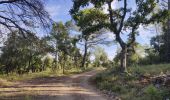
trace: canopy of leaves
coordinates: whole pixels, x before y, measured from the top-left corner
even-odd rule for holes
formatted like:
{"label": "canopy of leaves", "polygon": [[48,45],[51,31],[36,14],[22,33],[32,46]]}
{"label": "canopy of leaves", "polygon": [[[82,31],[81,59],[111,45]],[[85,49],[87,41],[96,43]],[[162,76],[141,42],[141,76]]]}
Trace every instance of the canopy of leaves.
{"label": "canopy of leaves", "polygon": [[86,9],[81,11],[74,16],[73,16],[77,24],[80,28],[83,34],[90,34],[95,33],[95,32],[100,30],[105,27],[106,27],[106,23],[107,23],[108,16],[105,14],[99,9],[91,8],[93,9]]}

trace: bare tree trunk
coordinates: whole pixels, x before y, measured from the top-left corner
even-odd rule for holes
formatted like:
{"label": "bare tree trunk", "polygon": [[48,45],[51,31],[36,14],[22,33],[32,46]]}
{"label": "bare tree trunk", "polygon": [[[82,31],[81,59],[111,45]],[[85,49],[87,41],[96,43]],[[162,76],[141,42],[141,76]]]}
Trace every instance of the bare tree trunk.
{"label": "bare tree trunk", "polygon": [[[170,62],[170,17],[167,22],[167,26],[168,26],[164,34],[165,44],[164,43],[165,47],[165,55],[164,53],[165,60],[166,62]],[[168,10],[170,10],[170,0],[168,0]]]}
{"label": "bare tree trunk", "polygon": [[63,74],[65,74],[65,62],[63,62]]}
{"label": "bare tree trunk", "polygon": [[66,59],[66,55],[64,53],[64,57],[63,66],[63,74],[65,74],[65,67],[66,63],[65,65]]}
{"label": "bare tree trunk", "polygon": [[127,44],[123,42],[123,41],[120,37],[120,35],[116,35],[116,40],[120,45],[122,49],[121,54],[120,63],[121,63],[120,67],[120,71],[123,72],[128,72],[127,69]]}
{"label": "bare tree trunk", "polygon": [[82,66],[80,67],[85,68],[86,59],[87,53],[87,48],[88,50],[87,46],[87,42],[85,42],[84,51],[85,49],[82,62]]}
{"label": "bare tree trunk", "polygon": [[58,66],[58,51],[56,51],[55,60],[56,61],[55,64],[55,69],[59,69]]}
{"label": "bare tree trunk", "polygon": [[[166,38],[165,36],[166,40],[166,45],[165,43],[167,54],[166,52],[167,58],[167,62],[170,62],[170,17],[168,20],[168,29],[166,33]],[[168,10],[170,10],[170,0],[168,0]]]}
{"label": "bare tree trunk", "polygon": [[126,46],[122,48],[121,57],[121,69],[120,67],[121,72],[127,72],[127,47]]}

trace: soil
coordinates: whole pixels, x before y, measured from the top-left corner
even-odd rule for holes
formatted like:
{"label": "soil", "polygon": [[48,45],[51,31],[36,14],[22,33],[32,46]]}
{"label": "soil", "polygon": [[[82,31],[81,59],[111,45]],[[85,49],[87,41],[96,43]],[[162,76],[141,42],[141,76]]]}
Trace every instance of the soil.
{"label": "soil", "polygon": [[96,89],[96,88],[89,84],[89,78],[95,75],[100,71],[97,70],[93,70],[91,71],[75,75],[68,76],[54,77],[35,78],[35,79],[28,80],[17,82],[16,82],[14,86],[6,87],[1,87],[0,90],[0,100],[110,100],[109,98]]}

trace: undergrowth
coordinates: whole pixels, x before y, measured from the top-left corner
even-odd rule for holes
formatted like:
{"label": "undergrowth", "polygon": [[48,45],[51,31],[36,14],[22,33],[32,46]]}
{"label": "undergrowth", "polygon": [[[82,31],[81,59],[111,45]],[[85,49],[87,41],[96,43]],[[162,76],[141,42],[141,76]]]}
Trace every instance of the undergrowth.
{"label": "undergrowth", "polygon": [[26,80],[32,79],[34,78],[53,77],[63,76],[76,74],[91,70],[93,69],[91,67],[84,69],[80,69],[74,68],[67,70],[66,69],[63,75],[63,70],[59,69],[60,70],[53,71],[49,69],[46,70],[46,71],[31,73],[31,72],[29,73],[20,75],[15,73],[11,73],[7,75],[7,74],[0,75],[0,86],[8,86],[13,85],[12,82]]}
{"label": "undergrowth", "polygon": [[97,75],[92,80],[95,85],[100,89],[106,91],[111,92],[115,95],[119,96],[122,100],[167,100],[167,98],[170,99],[170,88],[168,87],[160,87],[158,88],[151,83],[147,84],[141,84],[139,80],[140,76],[143,75],[155,76],[156,75],[163,74],[161,73],[169,74],[170,70],[170,64],[161,64],[159,65],[138,66],[130,67],[128,69],[130,74],[125,74],[121,73],[121,75],[117,70],[117,68],[108,69],[102,72]]}

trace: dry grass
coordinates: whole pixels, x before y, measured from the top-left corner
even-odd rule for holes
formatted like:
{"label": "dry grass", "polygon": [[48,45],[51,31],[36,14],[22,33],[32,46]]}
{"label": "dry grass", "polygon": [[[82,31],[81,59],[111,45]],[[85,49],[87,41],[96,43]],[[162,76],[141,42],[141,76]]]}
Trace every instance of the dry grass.
{"label": "dry grass", "polygon": [[[153,98],[157,96],[157,100],[162,100],[162,98],[163,98],[169,95],[170,97],[170,88],[168,87],[161,87],[158,89],[157,90],[155,86],[152,86],[152,83],[145,84],[141,84],[139,80],[140,75],[144,75],[148,74],[149,76],[153,76],[158,75],[163,73],[166,74],[170,74],[170,64],[160,64],[158,65],[139,66],[133,67],[129,67],[130,74],[129,75],[125,74],[121,74],[115,69],[111,69],[104,71],[96,76],[93,80],[94,84],[96,84],[98,88],[104,91],[108,91],[108,94],[111,95],[118,95],[123,100],[156,100],[154,99],[147,99],[149,98]],[[169,96],[168,98],[170,98]],[[159,99],[160,97],[161,99]]]}
{"label": "dry grass", "polygon": [[1,79],[0,77],[0,87],[5,87],[13,85],[13,83],[8,81],[4,79]]}

